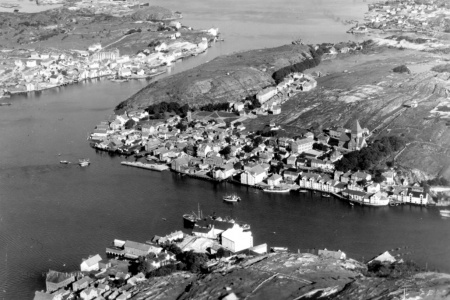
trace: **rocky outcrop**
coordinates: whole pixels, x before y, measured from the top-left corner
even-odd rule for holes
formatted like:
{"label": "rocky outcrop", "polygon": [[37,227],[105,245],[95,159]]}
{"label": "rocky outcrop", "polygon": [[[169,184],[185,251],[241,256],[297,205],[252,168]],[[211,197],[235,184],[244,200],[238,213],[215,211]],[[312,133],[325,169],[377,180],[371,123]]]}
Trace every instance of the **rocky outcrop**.
{"label": "rocky outcrop", "polygon": [[401,275],[394,279],[390,279],[375,277],[366,277],[367,266],[351,259],[340,259],[313,255],[307,253],[301,254],[286,253],[282,254],[272,254],[256,257],[242,257],[228,261],[224,260],[215,265],[208,274],[196,275],[186,272],[176,273],[165,277],[153,278],[137,286],[142,292],[135,297],[149,299],[223,299],[228,296],[232,299],[375,299],[401,299],[405,294],[407,299],[446,299],[450,290],[450,276],[446,274],[428,273],[416,273],[409,275]]}
{"label": "rocky outcrop", "polygon": [[260,90],[275,83],[271,76],[273,72],[283,67],[300,62],[310,57],[309,47],[302,45],[288,45],[276,48],[250,51],[217,58],[210,62],[189,70],[152,83],[125,101],[118,105],[117,109],[126,108],[144,108],[151,104],[164,101],[168,102],[175,101],[182,103],[188,103],[194,106],[199,106],[210,103],[218,103],[230,100],[237,100],[254,95]]}
{"label": "rocky outcrop", "polygon": [[157,6],[148,6],[150,7],[145,7],[138,10],[130,16],[135,21],[159,21],[170,20],[180,18],[180,17],[179,13],[176,13],[166,8],[161,7]]}

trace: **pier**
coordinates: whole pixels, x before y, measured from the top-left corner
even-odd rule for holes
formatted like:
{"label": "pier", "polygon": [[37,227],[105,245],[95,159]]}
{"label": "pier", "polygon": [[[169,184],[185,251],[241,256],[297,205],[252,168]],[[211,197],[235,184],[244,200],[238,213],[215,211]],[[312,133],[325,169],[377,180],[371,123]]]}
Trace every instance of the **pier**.
{"label": "pier", "polygon": [[122,161],[121,164],[123,165],[140,168],[152,170],[161,172],[162,171],[168,170],[170,168],[166,165],[158,164],[150,164],[139,162],[132,162]]}

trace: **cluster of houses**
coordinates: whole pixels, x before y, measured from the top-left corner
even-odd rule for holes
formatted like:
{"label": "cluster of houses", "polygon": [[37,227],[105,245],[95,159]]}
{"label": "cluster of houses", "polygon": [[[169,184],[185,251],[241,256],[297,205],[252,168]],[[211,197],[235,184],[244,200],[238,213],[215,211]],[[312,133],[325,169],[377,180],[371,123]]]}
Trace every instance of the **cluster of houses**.
{"label": "cluster of houses", "polygon": [[[193,235],[189,236],[180,231],[174,232],[164,237],[156,236],[150,241],[143,243],[132,241],[114,240],[112,245],[106,248],[106,253],[109,258],[105,259],[98,254],[82,260],[79,271],[70,273],[51,270],[46,274],[46,291],[36,291],[34,300],[41,300],[81,299],[85,300],[100,299],[110,299],[123,300],[131,298],[141,291],[138,284],[147,280],[142,272],[132,275],[130,268],[131,262],[143,257],[147,263],[148,271],[155,270],[165,265],[177,263],[176,256],[172,252],[164,250],[161,245],[172,243],[181,243],[185,237],[190,241],[194,238],[218,240],[207,252],[211,254],[217,253],[218,249],[223,248],[235,253],[253,247],[253,238],[250,231],[245,231],[236,223],[214,220],[199,220],[205,224],[196,227],[193,231]],[[264,251],[267,252],[267,246]]]}
{"label": "cluster of houses", "polygon": [[[255,110],[256,114],[264,115],[270,113],[276,115],[281,113],[281,104],[282,104],[297,93],[301,91],[305,91],[306,92],[311,90],[317,86],[317,82],[313,76],[307,74],[299,73],[292,73],[276,86],[268,87],[264,89],[257,93],[256,98],[262,106]],[[235,109],[239,110],[238,108]]]}
{"label": "cluster of houses", "polygon": [[[136,78],[146,78],[166,72],[165,66],[169,66],[175,61],[184,57],[195,55],[205,51],[208,47],[208,38],[204,36],[198,44],[180,39],[182,33],[178,32],[166,36],[170,41],[164,42],[153,48],[146,48],[135,56],[121,55],[118,49],[103,49],[101,44],[95,43],[88,47],[87,51],[83,50],[59,51],[33,51],[23,50],[19,55],[21,59],[11,60],[11,63],[0,68],[0,86],[3,95],[41,90],[90,79],[105,77],[125,79]],[[13,52],[14,57],[19,53]],[[204,35],[211,35],[207,31]]]}
{"label": "cluster of houses", "polygon": [[[169,251],[164,251],[161,245],[166,243],[170,243],[176,240],[183,239],[184,235],[181,231],[177,231],[166,236],[153,238],[159,242],[157,244],[150,242],[142,243],[131,241],[114,240],[113,245],[105,249],[109,259],[104,259],[98,254],[83,260],[80,266],[80,271],[67,273],[50,270],[46,276],[46,291],[36,291],[34,300],[57,300],[70,298],[87,300],[96,299],[109,299],[124,300],[130,298],[138,293],[139,289],[136,285],[141,282],[145,281],[146,277],[143,273],[139,273],[133,276],[130,271],[130,262],[140,257],[145,257],[151,270],[156,269],[168,264],[172,264],[176,262],[175,255]],[[119,286],[115,283],[119,280],[123,283]]]}
{"label": "cluster of houses", "polygon": [[442,1],[427,1],[427,3],[418,3],[418,1],[412,0],[407,0],[403,1],[394,1],[369,4],[369,12],[365,18],[367,27],[376,29],[391,30],[400,30],[409,31],[416,30],[425,31],[432,30],[445,31],[445,22],[443,23],[439,21],[443,16],[445,19],[449,12],[447,5]]}
{"label": "cluster of houses", "polygon": [[[144,149],[148,159],[168,164],[173,171],[195,177],[199,177],[217,181],[230,180],[244,185],[262,188],[288,188],[292,190],[304,188],[334,194],[348,199],[370,204],[388,205],[391,200],[422,205],[428,205],[429,197],[421,188],[402,184],[399,191],[393,190],[395,173],[388,172],[382,185],[372,182],[370,174],[360,172],[340,174],[335,168],[335,163],[342,158],[343,154],[366,147],[370,131],[366,128],[362,128],[358,120],[353,121],[351,128],[331,127],[316,136],[310,131],[302,131],[295,137],[265,137],[244,133],[242,124],[225,122],[217,112],[189,112],[185,120],[175,114],[164,121],[147,119],[148,113],[142,109],[113,117],[110,121],[103,121],[93,133],[92,137],[97,139],[96,148],[114,150],[122,149],[124,154],[131,150],[140,151]],[[178,125],[183,124],[184,128]]]}

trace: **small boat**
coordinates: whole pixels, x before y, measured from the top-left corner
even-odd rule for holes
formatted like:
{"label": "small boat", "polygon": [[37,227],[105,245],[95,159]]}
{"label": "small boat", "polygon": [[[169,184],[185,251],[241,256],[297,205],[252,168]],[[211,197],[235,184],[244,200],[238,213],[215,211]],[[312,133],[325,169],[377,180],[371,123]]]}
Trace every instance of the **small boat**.
{"label": "small boat", "polygon": [[66,160],[62,160],[61,159],[60,164],[69,164],[70,162]]}
{"label": "small boat", "polygon": [[302,189],[300,189],[299,192],[302,193],[306,193],[309,191]]}
{"label": "small boat", "polygon": [[450,217],[450,210],[440,210],[440,215],[444,217]]}
{"label": "small boat", "polygon": [[281,193],[286,193],[290,192],[290,188],[286,188],[276,187],[271,186],[268,188],[263,189],[264,192]]}
{"label": "small boat", "polygon": [[322,193],[322,197],[329,198],[331,197],[331,195],[327,193]]}
{"label": "small boat", "polygon": [[224,197],[223,196],[223,200],[226,202],[236,202],[241,201],[241,198],[239,196],[235,195],[228,195]]}
{"label": "small boat", "polygon": [[4,103],[0,103],[0,106],[9,106],[12,104],[10,103],[2,102]]}
{"label": "small boat", "polygon": [[349,201],[350,206],[354,206],[354,203],[350,202]]}
{"label": "small boat", "polygon": [[90,160],[88,159],[79,159],[79,164],[81,167],[85,167],[89,165],[90,164]]}
{"label": "small boat", "polygon": [[288,248],[286,247],[272,247],[270,248],[271,252],[287,252],[288,250]]}

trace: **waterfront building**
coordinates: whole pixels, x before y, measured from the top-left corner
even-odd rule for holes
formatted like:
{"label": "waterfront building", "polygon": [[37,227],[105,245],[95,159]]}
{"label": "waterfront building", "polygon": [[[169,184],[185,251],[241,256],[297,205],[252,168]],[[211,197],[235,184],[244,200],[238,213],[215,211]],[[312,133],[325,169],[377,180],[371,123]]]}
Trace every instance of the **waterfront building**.
{"label": "waterfront building", "polygon": [[99,263],[102,259],[100,255],[98,253],[97,255],[90,257],[82,262],[80,266],[80,270],[83,272],[87,272],[100,270],[99,269]]}
{"label": "waterfront building", "polygon": [[49,271],[46,276],[46,291],[49,292],[55,291],[61,288],[63,288],[75,281],[75,277],[74,274],[49,270]]}
{"label": "waterfront building", "polygon": [[241,175],[241,182],[242,184],[251,185],[255,185],[262,182],[266,176],[266,172],[261,165],[257,165],[248,170],[244,171]]}
{"label": "waterfront building", "polygon": [[251,231],[243,231],[243,229],[238,226],[234,226],[234,227],[225,231],[221,234],[221,245],[229,250],[233,252],[237,252],[253,247],[253,239]]}
{"label": "waterfront building", "polygon": [[270,186],[279,186],[281,182],[282,178],[283,177],[277,174],[274,174],[268,178],[267,181]]}
{"label": "waterfront building", "polygon": [[125,255],[127,255],[133,257],[145,256],[151,252],[152,246],[148,244],[141,243],[127,240],[124,245]]}
{"label": "waterfront building", "polygon": [[232,176],[235,172],[235,170],[232,163],[231,163],[226,164],[226,165],[218,167],[213,170],[213,178],[223,180],[228,178]]}

